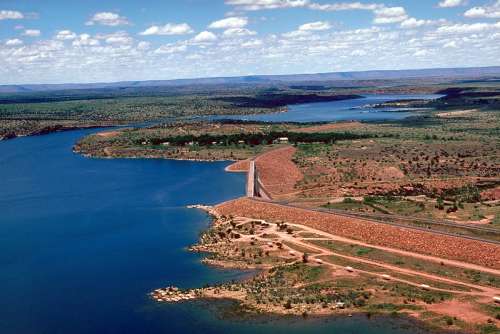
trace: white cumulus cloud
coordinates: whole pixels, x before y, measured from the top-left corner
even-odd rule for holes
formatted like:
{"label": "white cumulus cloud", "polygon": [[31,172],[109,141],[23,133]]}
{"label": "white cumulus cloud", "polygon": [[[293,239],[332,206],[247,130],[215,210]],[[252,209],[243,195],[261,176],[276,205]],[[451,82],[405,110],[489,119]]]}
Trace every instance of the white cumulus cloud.
{"label": "white cumulus cloud", "polygon": [[208,31],[205,31],[201,32],[194,37],[193,41],[199,43],[213,42],[217,40],[217,36],[213,33]]}
{"label": "white cumulus cloud", "polygon": [[81,34],[73,41],[72,45],[77,47],[88,46],[97,46],[100,44],[99,40],[93,38],[88,34]]}
{"label": "white cumulus cloud", "polygon": [[310,3],[310,0],[227,0],[224,2],[228,5],[232,5],[244,10],[250,10],[248,11],[267,9],[292,8],[297,7],[304,7]]}
{"label": "white cumulus cloud", "polygon": [[451,41],[446,43],[442,46],[445,48],[457,48],[458,46],[457,47],[457,42],[455,41]]}
{"label": "white cumulus cloud", "polygon": [[304,24],[300,26],[299,26],[298,30],[301,31],[317,31],[328,30],[332,27],[330,23],[326,21],[316,21],[318,22],[313,22]]}
{"label": "white cumulus cloud", "polygon": [[165,44],[167,45],[163,45],[154,51],[157,54],[171,54],[184,52],[187,50],[187,46],[184,44],[179,45],[173,44]]}
{"label": "white cumulus cloud", "polygon": [[24,16],[21,12],[17,11],[9,10],[0,10],[0,20],[15,19],[23,19],[24,17]]}
{"label": "white cumulus cloud", "polygon": [[245,28],[232,28],[224,31],[223,35],[227,37],[242,36],[252,36],[257,34],[256,32]]}
{"label": "white cumulus cloud", "polygon": [[263,44],[262,40],[257,39],[253,39],[245,42],[241,44],[242,47],[249,48],[254,48],[262,46]]}
{"label": "white cumulus cloud", "polygon": [[137,48],[140,50],[148,50],[151,46],[150,42],[142,41],[138,43]]}
{"label": "white cumulus cloud", "polygon": [[362,50],[355,50],[350,53],[351,56],[364,56],[368,53],[366,51]]}
{"label": "white cumulus cloud", "polygon": [[58,32],[57,33],[55,37],[58,40],[74,40],[77,36],[75,33],[69,30],[62,30]]}
{"label": "white cumulus cloud", "polygon": [[7,46],[18,46],[23,45],[23,41],[19,39],[10,39],[5,42],[6,47]]}
{"label": "white cumulus cloud", "polygon": [[37,37],[41,35],[41,31],[37,29],[28,29],[23,32],[24,37],[25,36],[32,37]]}
{"label": "white cumulus cloud", "polygon": [[408,18],[405,8],[401,7],[386,7],[378,9],[374,10],[375,15],[374,24],[383,24],[398,23],[403,21]]}
{"label": "white cumulus cloud", "polygon": [[[453,15],[454,22],[436,19],[430,11],[434,10],[440,0],[422,6],[429,10],[414,18],[401,7],[389,7],[375,0],[317,0],[303,1],[300,10],[284,10],[291,7],[291,1],[261,0],[226,0],[240,5],[230,9],[234,12],[225,17],[245,17],[242,5],[257,6],[262,9],[283,8],[283,13],[279,13],[280,20],[287,19],[292,22],[304,11],[309,10],[308,17],[322,11],[365,10],[374,17],[365,21],[365,15],[358,21],[355,28],[334,24],[334,18],[324,13],[316,19],[295,22],[295,30],[285,35],[279,30],[257,33],[248,27],[208,28],[199,34],[185,35],[182,41],[174,42],[143,41],[136,34],[151,26],[145,26],[134,33],[100,28],[102,35],[96,32],[77,34],[63,26],[45,39],[21,37],[23,30],[42,27],[25,25],[18,27],[13,37],[4,37],[0,42],[0,81],[11,83],[82,81],[88,82],[105,81],[165,79],[171,78],[237,75],[264,73],[296,73],[377,69],[404,68],[483,66],[498,63],[500,50],[500,20],[489,19],[497,0],[482,0],[476,5],[484,9],[469,12],[468,17]],[[166,28],[162,22],[150,34],[182,32],[190,29],[171,27]],[[266,13],[247,18],[249,22],[264,20],[264,14],[269,21],[275,19]],[[374,25],[374,19],[387,25]],[[476,17],[485,19],[474,21],[467,19]],[[42,36],[49,34],[43,29]],[[21,40],[7,40],[15,37]]]}
{"label": "white cumulus cloud", "polygon": [[468,10],[464,13],[464,16],[470,18],[500,18],[500,0],[497,1],[497,2],[490,6],[478,7],[474,7]]}
{"label": "white cumulus cloud", "polygon": [[189,24],[185,23],[176,24],[174,23],[168,23],[162,26],[154,25],[150,27],[144,31],[139,34],[142,35],[181,35],[193,33],[194,31]]}
{"label": "white cumulus cloud", "polygon": [[424,49],[420,50],[417,50],[414,54],[415,57],[423,57],[428,55],[429,53],[429,51]]}
{"label": "white cumulus cloud", "polygon": [[487,31],[496,30],[500,30],[500,22],[493,24],[485,23],[463,24],[446,25],[438,28],[437,31],[438,34],[464,34],[479,33]]}
{"label": "white cumulus cloud", "polygon": [[100,13],[95,13],[90,20],[86,22],[86,25],[93,25],[97,24],[107,26],[113,26],[128,25],[129,23],[128,19],[125,17],[119,15],[119,14],[111,12],[98,12]]}
{"label": "white cumulus cloud", "polygon": [[327,11],[336,11],[359,10],[367,10],[372,11],[386,7],[382,4],[375,3],[349,2],[321,3],[312,2],[309,0],[226,0],[225,4],[236,6],[238,9],[250,11],[269,9],[298,8],[308,8],[312,10]]}
{"label": "white cumulus cloud", "polygon": [[328,30],[332,27],[330,23],[326,21],[318,21],[316,22],[312,22],[304,24],[303,24],[297,28],[299,29],[293,31],[282,34],[283,37],[289,39],[300,38],[304,38],[312,36],[312,32],[316,32]]}
{"label": "white cumulus cloud", "polygon": [[380,8],[383,8],[384,6],[380,4],[368,3],[352,2],[347,3],[341,3],[325,4],[311,3],[308,7],[311,9],[325,11],[337,11],[358,10],[368,10],[373,11]]}
{"label": "white cumulus cloud", "polygon": [[467,0],[444,0],[440,2],[439,2],[438,6],[444,8],[458,7],[459,6],[465,5],[466,1]]}
{"label": "white cumulus cloud", "polygon": [[96,38],[99,39],[104,40],[107,44],[120,45],[128,45],[133,43],[133,38],[129,36],[127,32],[123,31],[113,33],[109,34],[100,34],[96,35]]}
{"label": "white cumulus cloud", "polygon": [[412,18],[408,18],[402,22],[400,26],[403,28],[408,29],[412,29],[421,27],[426,26],[436,25],[437,24],[443,23],[446,21],[438,20],[439,21],[420,19]]}
{"label": "white cumulus cloud", "polygon": [[227,18],[212,22],[208,27],[208,28],[213,29],[224,29],[237,28],[241,28],[245,27],[248,23],[248,19],[245,17],[229,17]]}

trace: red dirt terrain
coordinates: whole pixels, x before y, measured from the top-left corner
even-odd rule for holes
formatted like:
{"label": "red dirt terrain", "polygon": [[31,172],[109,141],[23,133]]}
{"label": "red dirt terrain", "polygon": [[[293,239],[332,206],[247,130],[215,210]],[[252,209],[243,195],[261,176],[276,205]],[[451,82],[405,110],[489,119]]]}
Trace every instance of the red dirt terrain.
{"label": "red dirt terrain", "polygon": [[459,261],[496,269],[500,269],[500,246],[479,241],[450,236],[440,235],[428,232],[411,230],[359,219],[343,217],[330,214],[317,212],[270,203],[243,198],[219,204],[216,209],[223,215],[228,215],[250,217],[260,219],[268,219],[279,220],[307,226],[339,236],[356,240],[360,240],[369,244],[387,247]]}
{"label": "red dirt terrain", "polygon": [[476,306],[468,302],[454,299],[456,300],[447,301],[442,303],[432,304],[425,304],[425,307],[429,310],[441,314],[445,314],[452,317],[456,317],[466,322],[479,324],[482,323],[486,323],[490,318],[485,314]]}
{"label": "red dirt terrain", "polygon": [[288,146],[283,148],[278,149],[262,154],[255,159],[259,179],[271,195],[276,196],[285,195],[294,191],[295,184],[303,178],[303,175],[293,162],[292,159],[296,151],[295,147]]}
{"label": "red dirt terrain", "polygon": [[500,186],[498,187],[484,191],[481,194],[481,198],[484,200],[491,201],[500,200]]}
{"label": "red dirt terrain", "polygon": [[229,172],[247,172],[249,168],[250,164],[250,161],[251,160],[248,159],[244,160],[238,161],[226,167],[226,171]]}

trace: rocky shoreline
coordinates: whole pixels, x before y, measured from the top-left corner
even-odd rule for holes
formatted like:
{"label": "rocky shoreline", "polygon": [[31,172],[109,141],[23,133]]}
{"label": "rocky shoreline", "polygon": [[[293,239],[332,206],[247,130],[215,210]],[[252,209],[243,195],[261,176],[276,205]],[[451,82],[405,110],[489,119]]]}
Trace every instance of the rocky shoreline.
{"label": "rocky shoreline", "polygon": [[0,136],[0,141],[9,140],[23,137],[34,136],[40,136],[53,133],[59,132],[63,132],[77,130],[93,129],[102,128],[112,128],[118,125],[112,125],[108,124],[104,125],[77,125],[73,126],[63,125],[56,124],[56,125],[47,126],[37,129],[30,131],[21,131],[23,132],[15,131],[11,131],[4,134]]}
{"label": "rocky shoreline", "polygon": [[[174,303],[196,300],[229,300],[236,301],[241,309],[254,314],[305,316],[351,316],[355,314],[402,314],[439,330],[446,329],[477,331],[474,325],[463,323],[446,315],[449,310],[442,310],[441,305],[448,303],[469,303],[464,300],[458,302],[452,296],[426,284],[414,287],[407,286],[392,275],[378,273],[379,279],[368,278],[358,269],[345,265],[333,265],[328,257],[321,256],[313,248],[308,249],[291,245],[287,239],[296,239],[299,245],[301,233],[311,234],[279,220],[269,220],[246,218],[228,214],[227,210],[220,211],[219,206],[191,205],[187,208],[202,210],[212,217],[212,224],[203,234],[197,244],[188,249],[192,251],[208,254],[201,262],[208,265],[226,268],[257,271],[244,280],[199,288],[182,290],[174,287],[168,287],[155,290],[150,295],[152,299],[158,302]],[[488,319],[488,323],[494,324],[496,320]],[[432,309],[438,313],[428,312]]]}

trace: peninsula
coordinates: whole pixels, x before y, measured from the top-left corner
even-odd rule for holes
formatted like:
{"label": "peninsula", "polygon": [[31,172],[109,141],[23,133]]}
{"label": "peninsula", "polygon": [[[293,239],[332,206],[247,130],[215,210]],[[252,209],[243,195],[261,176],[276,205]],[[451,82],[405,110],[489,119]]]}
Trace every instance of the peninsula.
{"label": "peninsula", "polygon": [[499,102],[492,91],[484,104],[485,95],[473,97],[468,93],[462,99],[462,104],[444,108],[446,99],[457,100],[457,91],[437,101],[409,100],[401,104],[419,106],[413,117],[393,122],[280,123],[248,122],[235,120],[171,122],[158,125],[99,132],[82,139],[74,147],[75,152],[98,158],[157,158],[207,161],[234,160],[226,171],[248,173],[248,196],[214,206],[193,206],[207,212],[213,219],[213,224],[190,250],[207,254],[203,262],[208,265],[242,269],[255,269],[258,273],[251,279],[184,291],[171,286],[154,290],[150,296],[161,302],[177,302],[200,298],[234,299],[248,312],[301,315],[406,314],[432,327],[479,332],[494,332],[500,323],[500,146],[498,140],[499,113],[492,106]]}

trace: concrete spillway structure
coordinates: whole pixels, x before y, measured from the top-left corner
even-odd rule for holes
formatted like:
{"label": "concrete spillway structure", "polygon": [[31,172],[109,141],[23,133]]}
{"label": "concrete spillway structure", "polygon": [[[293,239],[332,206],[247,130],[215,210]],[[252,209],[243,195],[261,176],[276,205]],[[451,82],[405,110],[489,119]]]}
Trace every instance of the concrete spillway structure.
{"label": "concrete spillway structure", "polygon": [[267,192],[259,178],[255,160],[251,160],[250,165],[248,171],[247,178],[246,193],[247,197],[252,198],[259,197],[266,200],[271,200],[271,195]]}
{"label": "concrete spillway structure", "polygon": [[247,197],[251,198],[255,197],[255,170],[255,161],[251,160],[247,175],[246,193]]}

